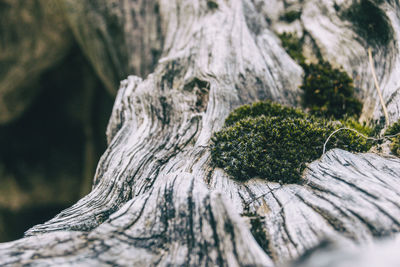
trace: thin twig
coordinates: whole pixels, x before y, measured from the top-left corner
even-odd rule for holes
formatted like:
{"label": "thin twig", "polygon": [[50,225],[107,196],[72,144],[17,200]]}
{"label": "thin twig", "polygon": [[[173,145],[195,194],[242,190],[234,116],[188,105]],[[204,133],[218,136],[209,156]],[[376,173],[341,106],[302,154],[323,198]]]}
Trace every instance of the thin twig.
{"label": "thin twig", "polygon": [[383,98],[378,82],[375,72],[374,65],[373,66],[372,49],[370,48],[368,48],[369,60],[370,65],[372,74],[374,79],[375,86],[377,90],[380,100],[383,110],[385,117],[385,127],[386,129],[389,124],[389,118],[387,109],[385,104]]}
{"label": "thin twig", "polygon": [[400,133],[399,133],[392,135],[387,135],[380,138],[369,137],[361,133],[354,129],[345,127],[342,127],[332,132],[328,137],[325,142],[323,146],[323,154],[325,154],[326,150],[326,146],[329,140],[333,135],[339,131],[344,130],[349,130],[354,132],[366,139],[368,140],[379,141],[389,138],[396,137],[396,136],[400,136]]}

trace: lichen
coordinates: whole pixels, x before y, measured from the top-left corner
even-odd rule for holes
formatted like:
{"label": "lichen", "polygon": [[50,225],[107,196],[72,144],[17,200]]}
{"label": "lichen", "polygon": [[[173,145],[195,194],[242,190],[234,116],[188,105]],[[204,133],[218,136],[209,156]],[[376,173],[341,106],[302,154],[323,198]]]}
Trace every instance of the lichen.
{"label": "lichen", "polygon": [[341,119],[347,116],[353,116],[358,118],[362,109],[362,103],[354,95],[353,79],[344,71],[332,67],[330,63],[326,61],[320,60],[319,64],[303,64],[302,66],[304,69],[305,73],[302,86],[300,88],[304,91],[303,98],[303,104],[305,108],[309,109],[310,113],[317,115],[328,117],[333,117],[336,119]]}
{"label": "lichen", "polygon": [[399,120],[388,128],[385,133],[385,135],[396,135],[398,136],[391,137],[390,140],[391,141],[390,148],[392,153],[397,156],[400,156],[400,136],[396,134],[400,134],[400,120]]}
{"label": "lichen", "polygon": [[[230,119],[223,129],[212,137],[211,152],[212,159],[215,166],[223,168],[229,174],[238,180],[243,181],[257,176],[271,181],[283,183],[299,183],[303,172],[309,162],[319,158],[322,153],[324,142],[333,131],[345,125],[337,121],[335,122],[309,115],[300,111],[268,102],[264,102],[242,107],[234,111]],[[327,145],[327,150],[335,147],[356,152],[365,152],[371,147],[371,143],[353,131],[340,131],[332,137]]]}

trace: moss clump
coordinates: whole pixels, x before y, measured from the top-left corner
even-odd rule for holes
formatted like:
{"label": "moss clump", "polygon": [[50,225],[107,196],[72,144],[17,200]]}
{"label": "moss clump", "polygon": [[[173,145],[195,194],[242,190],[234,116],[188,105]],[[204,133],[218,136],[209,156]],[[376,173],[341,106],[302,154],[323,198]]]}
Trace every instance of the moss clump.
{"label": "moss clump", "polygon": [[255,117],[263,115],[270,117],[279,116],[284,117],[299,118],[303,118],[307,116],[306,114],[299,109],[290,108],[270,101],[262,101],[260,102],[256,102],[252,104],[248,105],[244,105],[238,108],[231,112],[225,121],[225,126],[230,126],[239,121],[245,118],[251,117]]}
{"label": "moss clump", "polygon": [[[392,153],[397,156],[400,156],[400,137],[399,135],[391,138],[390,137],[391,142],[390,147]],[[400,133],[400,119],[399,121],[395,123],[388,128],[385,133],[385,135],[395,135]]]}
{"label": "moss clump", "polygon": [[379,133],[379,127],[372,127],[368,126],[365,122],[362,124],[359,122],[353,117],[347,117],[344,119],[340,120],[340,122],[344,125],[349,128],[351,128],[366,136],[370,137],[375,136]]}
{"label": "moss clump", "polygon": [[337,68],[333,68],[329,62],[325,61],[319,55],[319,60],[318,64],[307,64],[304,56],[302,52],[302,42],[293,33],[284,33],[279,36],[285,49],[289,55],[301,65],[305,72],[302,86],[300,88],[304,90],[303,99],[303,106],[308,109],[310,113],[320,116],[331,117],[342,120],[345,116],[358,118],[362,109],[362,104],[354,95],[353,79],[345,72]]}
{"label": "moss clump", "polygon": [[280,15],[280,19],[285,21],[289,23],[290,23],[300,18],[301,16],[301,11],[296,10],[292,10],[285,13],[281,16]]}
{"label": "moss clump", "polygon": [[328,117],[333,117],[340,120],[346,116],[352,116],[358,118],[362,109],[362,104],[358,99],[354,97],[354,91],[353,80],[346,72],[332,67],[330,63],[320,58],[318,64],[307,64],[303,54],[301,40],[291,33],[284,33],[279,35],[283,46],[289,55],[303,67],[305,74],[302,85],[300,88],[304,90],[303,101],[304,107],[309,109],[311,114]]}
{"label": "moss clump", "polygon": [[[258,113],[252,118],[253,105],[240,109],[249,111],[249,117],[243,115],[241,119],[230,125],[226,125],[221,131],[215,134],[212,140],[211,151],[212,159],[215,165],[222,168],[228,173],[237,179],[242,181],[257,176],[276,182],[287,183],[296,183],[300,181],[302,172],[306,167],[307,163],[319,158],[322,152],[324,142],[334,130],[344,126],[339,122],[334,123],[327,120],[308,115],[297,110],[292,111],[294,116],[289,115],[286,107],[281,107],[282,113],[267,111],[264,116]],[[327,149],[338,147],[349,151],[362,152],[369,150],[371,145],[368,141],[352,131],[340,131],[330,139]],[[280,105],[267,103],[264,107],[270,105],[276,108]]]}
{"label": "moss clump", "polygon": [[305,56],[304,58],[301,42],[299,38],[292,33],[288,33],[284,32],[284,33],[278,35],[282,43],[283,47],[290,56],[299,63],[302,64],[305,62]]}
{"label": "moss clump", "polygon": [[359,117],[362,109],[362,104],[358,99],[354,97],[354,87],[352,83],[353,81],[346,72],[340,70],[332,67],[329,62],[321,60],[318,64],[304,64],[302,65],[305,71],[303,84],[300,88],[304,90],[303,101],[304,107],[308,108],[312,114],[328,117],[333,117],[336,119],[341,119],[347,116]]}
{"label": "moss clump", "polygon": [[263,250],[269,255],[271,254],[269,248],[269,241],[263,226],[263,220],[264,218],[260,216],[255,213],[250,212],[246,212],[241,215],[248,217],[250,222],[250,230],[254,238]]}
{"label": "moss clump", "polygon": [[385,45],[392,39],[393,31],[390,25],[389,20],[385,13],[380,9],[378,5],[382,3],[382,1],[364,0],[358,0],[353,3],[350,8],[343,13],[344,18],[352,22],[354,25],[359,35],[364,38],[367,42],[372,43],[379,45]]}
{"label": "moss clump", "polygon": [[216,3],[216,2],[212,0],[208,0],[207,3],[207,7],[212,10],[217,9],[218,7],[218,3]]}

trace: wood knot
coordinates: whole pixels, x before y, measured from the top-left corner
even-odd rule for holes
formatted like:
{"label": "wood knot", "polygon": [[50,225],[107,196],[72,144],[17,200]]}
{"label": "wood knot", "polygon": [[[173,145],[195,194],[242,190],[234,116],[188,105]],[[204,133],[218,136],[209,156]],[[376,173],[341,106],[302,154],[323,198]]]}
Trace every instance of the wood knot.
{"label": "wood knot", "polygon": [[208,102],[210,86],[210,82],[202,80],[198,78],[195,78],[189,82],[184,86],[184,90],[190,92],[192,92],[196,94],[196,101],[194,109],[194,111],[198,112],[202,112],[206,110]]}

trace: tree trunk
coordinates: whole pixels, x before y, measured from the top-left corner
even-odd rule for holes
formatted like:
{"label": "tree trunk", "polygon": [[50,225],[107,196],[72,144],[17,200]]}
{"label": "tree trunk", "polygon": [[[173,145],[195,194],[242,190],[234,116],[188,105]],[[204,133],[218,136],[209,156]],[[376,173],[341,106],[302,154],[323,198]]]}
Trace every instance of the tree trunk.
{"label": "tree trunk", "polygon": [[[294,106],[299,104],[303,70],[283,49],[277,33],[285,31],[295,31],[304,38],[309,57],[319,54],[336,66],[341,66],[354,77],[359,96],[364,101],[363,120],[379,120],[383,114],[374,87],[366,50],[373,45],[375,66],[392,123],[400,117],[399,84],[400,64],[400,7],[397,1],[382,2],[378,6],[388,20],[390,41],[384,45],[364,37],[353,22],[344,18],[344,12],[351,8],[350,1],[317,0],[295,1],[229,0],[188,0],[90,1],[64,0],[64,8],[74,34],[105,85],[110,89],[121,74],[149,75],[145,78],[130,76],[121,83],[107,130],[108,148],[98,164],[91,192],[74,205],[47,222],[31,228],[23,239],[0,245],[0,264],[30,264],[45,265],[68,264],[101,265],[186,265],[273,266],[296,259],[328,237],[349,244],[371,242],[374,238],[387,236],[400,230],[400,160],[392,156],[369,153],[355,154],[337,149],[330,150],[318,160],[310,164],[304,175],[304,184],[283,185],[255,178],[243,183],[234,180],[221,169],[213,167],[210,161],[209,141],[213,133],[221,128],[227,115],[237,106],[259,100],[268,99]],[[251,232],[254,219],[260,220],[264,243],[259,245]],[[301,17],[290,23],[284,21],[281,15],[291,9],[301,10]]]}

